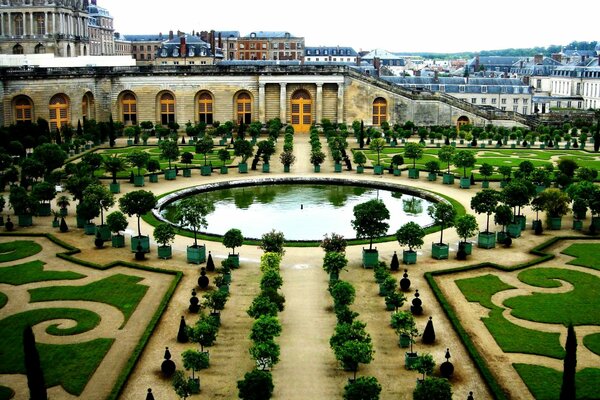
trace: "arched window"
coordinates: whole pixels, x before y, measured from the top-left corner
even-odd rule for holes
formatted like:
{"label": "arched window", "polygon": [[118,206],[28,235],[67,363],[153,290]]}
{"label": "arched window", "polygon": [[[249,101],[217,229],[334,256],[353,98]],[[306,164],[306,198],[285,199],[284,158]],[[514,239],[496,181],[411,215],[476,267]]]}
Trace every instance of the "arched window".
{"label": "arched window", "polygon": [[20,96],[14,101],[15,115],[15,121],[18,125],[18,123],[30,123],[33,121],[32,110],[33,108],[31,100],[25,96]]}
{"label": "arched window", "polygon": [[21,14],[16,14],[13,21],[14,25],[14,32],[15,36],[21,36],[24,34],[23,31],[23,18]]}
{"label": "arched window", "polygon": [[123,95],[121,99],[122,118],[124,125],[137,125],[137,102],[136,98],[133,93],[129,92]]}
{"label": "arched window", "polygon": [[372,121],[373,125],[378,126],[387,121],[387,101],[379,96],[373,103],[373,117]]}
{"label": "arched window", "polygon": [[175,100],[173,95],[169,93],[163,93],[160,98],[160,118],[162,126],[167,126],[170,122],[175,122]]}
{"label": "arched window", "polygon": [[243,122],[248,125],[252,122],[252,107],[250,95],[247,93],[240,93],[237,98],[237,119],[238,123]]}
{"label": "arched window", "polygon": [[36,45],[34,50],[35,54],[44,54],[46,53],[46,49],[44,45],[40,43],[41,44]]}
{"label": "arched window", "polygon": [[213,121],[213,106],[214,102],[212,97],[210,93],[206,92],[202,92],[198,97],[198,122],[202,122],[208,125],[212,125]]}
{"label": "arched window", "polygon": [[291,122],[295,132],[308,132],[312,123],[312,102],[309,93],[305,90],[298,90],[291,96]]}
{"label": "arched window", "polygon": [[94,119],[94,98],[91,92],[88,92],[83,96],[82,101],[82,117],[84,121],[88,120],[89,119]]}
{"label": "arched window", "polygon": [[69,45],[67,45],[67,57],[71,57],[71,46]]}
{"label": "arched window", "polygon": [[24,50],[22,46],[20,44],[16,44],[13,48],[13,54],[24,54]]}
{"label": "arched window", "polygon": [[36,34],[39,35],[44,35],[46,34],[46,30],[45,17],[43,13],[38,13],[40,14],[36,14]]}
{"label": "arched window", "polygon": [[54,96],[50,101],[49,105],[50,123],[50,129],[53,131],[57,129],[59,130],[64,125],[68,124],[69,118],[68,114],[69,104],[67,98],[63,95],[59,94]]}

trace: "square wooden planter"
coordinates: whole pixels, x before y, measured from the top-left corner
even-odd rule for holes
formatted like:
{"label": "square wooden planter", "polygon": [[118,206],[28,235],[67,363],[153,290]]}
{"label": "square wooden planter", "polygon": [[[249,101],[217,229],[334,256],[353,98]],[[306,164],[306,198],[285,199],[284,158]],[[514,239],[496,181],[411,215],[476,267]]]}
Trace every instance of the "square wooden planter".
{"label": "square wooden planter", "polygon": [[376,249],[364,249],[363,247],[362,255],[363,267],[366,269],[371,269],[378,265],[378,250]]}
{"label": "square wooden planter", "polygon": [[133,236],[131,239],[131,251],[135,253],[136,252],[138,251],[138,243],[141,247],[141,251],[144,253],[149,253],[150,251],[150,243],[149,236]]}
{"label": "square wooden planter", "polygon": [[408,171],[408,177],[411,179],[419,179],[420,171],[416,168],[410,168]]}
{"label": "square wooden planter", "polygon": [[106,225],[100,225],[96,226],[96,236],[99,236],[104,241],[112,240],[111,239],[111,232],[108,226]]}
{"label": "square wooden planter", "polygon": [[396,176],[401,176],[401,169],[397,168],[394,168],[393,171],[393,175]]}
{"label": "square wooden planter", "polygon": [[418,355],[416,352],[412,353],[409,352],[405,353],[405,368],[409,370],[414,370],[418,361],[419,360]]}
{"label": "square wooden planter", "polygon": [[320,165],[314,165],[314,172],[316,173],[320,173]]}
{"label": "square wooden planter", "polygon": [[157,248],[157,252],[158,258],[165,259],[170,259],[172,256],[172,248],[169,244],[169,246],[158,246]]}
{"label": "square wooden planter", "polygon": [[449,253],[449,246],[446,244],[433,243],[432,246],[432,257],[439,260],[440,259],[448,259]]}
{"label": "square wooden planter", "polygon": [[459,242],[458,247],[459,247],[462,245],[466,255],[471,255],[472,253],[473,243],[469,242]]}
{"label": "square wooden planter", "polygon": [[192,170],[189,168],[184,168],[183,171],[183,177],[191,177],[192,175]]}
{"label": "square wooden planter", "polygon": [[239,163],[238,166],[238,172],[241,173],[247,173],[248,171],[248,164],[246,163]]}
{"label": "square wooden planter", "polygon": [[125,237],[122,235],[113,235],[111,238],[112,247],[115,248],[123,248],[125,245]]}
{"label": "square wooden planter", "polygon": [[269,173],[270,171],[270,164],[266,163],[265,162],[262,166],[262,172],[265,173]]}
{"label": "square wooden planter", "polygon": [[496,244],[496,234],[493,232],[480,232],[478,236],[478,244],[477,244],[479,248],[484,248],[486,249],[495,248]]}
{"label": "square wooden planter", "polygon": [[551,217],[549,218],[550,224],[550,229],[553,230],[560,230],[562,226],[562,217]]}
{"label": "square wooden planter", "polygon": [[417,258],[417,252],[415,251],[404,250],[403,253],[402,260],[404,264],[416,264]]}
{"label": "square wooden planter", "polygon": [[38,216],[50,216],[51,214],[51,207],[50,203],[40,203],[38,206]]}
{"label": "square wooden planter", "polygon": [[521,226],[519,222],[507,225],[507,231],[508,235],[512,238],[517,238],[521,236],[521,230],[522,232]]}
{"label": "square wooden planter", "polygon": [[573,220],[573,222],[572,229],[577,231],[581,231],[583,228],[583,221],[581,220]]}
{"label": "square wooden planter", "polygon": [[87,235],[95,235],[96,231],[96,227],[94,223],[86,223],[84,226],[84,234]]}
{"label": "square wooden planter", "polygon": [[33,225],[32,220],[32,215],[18,215],[18,226],[23,227],[28,227]]}
{"label": "square wooden planter", "polygon": [[435,173],[428,173],[428,181],[436,181],[437,177],[437,174]]}
{"label": "square wooden planter", "polygon": [[206,249],[205,245],[200,245],[196,246],[187,246],[187,262],[189,263],[200,264],[206,262]]}
{"label": "square wooden planter", "polygon": [[137,175],[139,176],[134,176],[134,186],[137,187],[143,187],[145,184],[145,177],[142,175]]}
{"label": "square wooden planter", "polygon": [[364,166],[357,166],[356,168],[357,174],[363,174],[364,172]]}
{"label": "square wooden planter", "polygon": [[379,165],[375,165],[374,168],[374,174],[377,175],[382,175],[383,173],[383,166]]}
{"label": "square wooden planter", "polygon": [[158,181],[158,175],[156,174],[151,174],[149,177],[149,181],[152,183],[157,183]]}
{"label": "square wooden planter", "polygon": [[175,180],[176,178],[176,171],[173,169],[168,169],[164,171],[164,175],[166,180]]}
{"label": "square wooden planter", "polygon": [[339,163],[335,163],[334,166],[334,172],[339,173],[343,172],[342,171],[342,165]]}
{"label": "square wooden planter", "polygon": [[239,268],[240,263],[239,260],[239,254],[228,254],[228,259],[232,268]]}
{"label": "square wooden planter", "polygon": [[228,167],[226,166],[221,166],[220,169],[220,174],[228,174]]}
{"label": "square wooden planter", "polygon": [[464,177],[460,178],[460,188],[463,189],[469,189],[471,185],[471,182],[469,177]]}
{"label": "square wooden planter", "polygon": [[111,193],[116,194],[120,193],[120,183],[116,182],[118,183],[111,183],[109,184],[109,188]]}
{"label": "square wooden planter", "polygon": [[482,182],[482,188],[489,188],[489,181],[485,180],[483,181]]}
{"label": "square wooden planter", "polygon": [[454,183],[454,175],[452,174],[445,173],[443,176],[443,184],[450,184],[450,185]]}
{"label": "square wooden planter", "polygon": [[206,165],[201,167],[201,175],[204,176],[210,176],[212,173],[212,168],[210,165]]}

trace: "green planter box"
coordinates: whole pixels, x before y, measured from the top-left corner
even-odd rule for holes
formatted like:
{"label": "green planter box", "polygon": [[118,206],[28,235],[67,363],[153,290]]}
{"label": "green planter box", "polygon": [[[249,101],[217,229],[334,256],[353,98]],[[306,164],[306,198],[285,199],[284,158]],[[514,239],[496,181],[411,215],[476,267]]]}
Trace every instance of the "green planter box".
{"label": "green planter box", "polygon": [[432,257],[439,260],[440,259],[448,259],[449,253],[449,246],[446,244],[433,243],[435,244],[432,244]]}
{"label": "green planter box", "polygon": [[149,181],[152,183],[157,183],[158,181],[158,175],[156,174],[151,174],[149,177]]}
{"label": "green planter box", "polygon": [[402,260],[404,264],[416,264],[417,258],[417,252],[413,251],[405,250],[403,250],[403,253]]}
{"label": "green planter box", "polygon": [[511,224],[507,225],[507,231],[508,235],[512,238],[517,238],[521,236],[521,227],[520,223],[513,223],[515,224]]}
{"label": "green planter box", "polygon": [[41,216],[50,216],[51,214],[51,204],[49,203],[40,203],[38,206],[38,215]]}
{"label": "green planter box", "polygon": [[111,238],[112,247],[115,248],[123,248],[125,245],[125,237],[122,235],[113,235]]}
{"label": "green planter box", "polygon": [[18,226],[23,227],[28,227],[33,225],[32,218],[32,216],[30,215],[18,215]]}
{"label": "green planter box", "polygon": [[78,216],[76,216],[76,227],[79,228],[84,228],[85,225],[87,221],[85,219]]}
{"label": "green planter box", "polygon": [[518,223],[520,224],[521,230],[526,230],[526,223],[527,223],[525,215],[517,215],[515,218]]}
{"label": "green planter box", "polygon": [[53,220],[52,223],[52,227],[54,228],[58,228],[60,225],[60,221],[56,220]]}
{"label": "green planter box", "polygon": [[437,174],[435,173],[428,173],[428,181],[436,181],[437,177]]}
{"label": "green planter box", "polygon": [[219,145],[224,146],[227,141],[227,139],[225,138],[221,138],[219,141]]}
{"label": "green planter box", "polygon": [[410,336],[405,334],[400,334],[399,337],[398,343],[401,348],[408,348],[410,345]]}
{"label": "green planter box", "polygon": [[464,177],[460,178],[460,188],[465,189],[469,189],[471,184],[470,178],[468,177]]}
{"label": "green planter box", "polygon": [[95,233],[98,237],[98,234],[102,240],[105,241],[111,240],[111,232],[108,226],[106,225],[100,225],[96,227]]}
{"label": "green planter box", "polygon": [[378,250],[376,249],[371,249],[371,250],[363,248],[362,254],[362,258],[363,266],[366,269],[371,269],[378,265],[379,260],[378,259]]}
{"label": "green planter box", "polygon": [[192,170],[189,168],[184,168],[183,171],[183,177],[191,177],[192,175]]}
{"label": "green planter box", "polygon": [[206,260],[206,249],[205,245],[199,245],[195,247],[193,246],[188,246],[187,249],[187,262],[189,263],[200,264],[205,262]]}
{"label": "green planter box", "polygon": [[116,182],[118,183],[111,183],[109,184],[110,192],[114,194],[116,194],[120,193],[120,183]]}
{"label": "green planter box", "polygon": [[176,178],[176,171],[173,169],[166,169],[164,172],[165,179],[168,180],[175,180]]}
{"label": "green planter box", "polygon": [[188,383],[191,395],[192,394],[199,394],[201,389],[200,388],[200,378],[189,378],[188,381]]}
{"label": "green planter box", "polygon": [[562,217],[551,217],[549,218],[550,224],[550,229],[553,230],[560,230],[562,226]]}
{"label": "green planter box", "polygon": [[205,165],[201,167],[201,175],[204,176],[210,176],[212,173],[212,167],[209,165]]}
{"label": "green planter box", "polygon": [[315,173],[319,173],[320,171],[320,165],[314,165],[314,171]]}
{"label": "green planter box", "polygon": [[356,170],[358,174],[363,174],[364,172],[364,166],[358,166],[357,165]]}
{"label": "green planter box", "polygon": [[505,232],[499,231],[501,232],[497,232],[497,242],[500,244],[504,244],[505,241],[508,236],[507,232]]}
{"label": "green planter box", "polygon": [[241,173],[247,173],[248,171],[248,164],[246,163],[239,163],[238,166],[238,172]]}
{"label": "green planter box", "polygon": [[597,232],[600,231],[600,217],[592,217],[591,221],[591,225],[595,227],[594,228]]}
{"label": "green planter box", "polygon": [[131,239],[131,251],[133,252],[137,252],[138,244],[141,245],[141,250],[145,253],[149,253],[150,251],[150,243],[149,236],[133,236]]}
{"label": "green planter box", "polygon": [[232,268],[239,268],[240,263],[239,258],[239,254],[228,254],[228,259]]}
{"label": "green planter box", "polygon": [[[127,144],[128,146],[132,146],[134,144],[134,140],[132,139],[127,139]],[[87,149],[87,144],[86,147]]]}
{"label": "green planter box", "polygon": [[59,210],[61,218],[62,217],[66,217],[68,214],[68,209],[66,208],[60,208]]}
{"label": "green planter box", "polygon": [[401,176],[401,169],[397,168],[394,168],[393,171],[393,175],[396,176]]}
{"label": "green planter box", "polygon": [[573,230],[580,231],[583,229],[583,221],[581,220],[573,220]]}
{"label": "green planter box", "polygon": [[516,148],[516,144],[511,144],[511,149],[515,149]]}
{"label": "green planter box", "polygon": [[383,173],[383,166],[379,165],[375,165],[374,168],[374,174],[377,175],[382,175]]}
{"label": "green planter box", "polygon": [[335,163],[334,166],[334,172],[339,173],[343,172],[342,171],[342,165],[338,163]]}
{"label": "green planter box", "polygon": [[500,188],[503,188],[507,186],[508,182],[504,180],[503,180],[501,181],[500,182]]}
{"label": "green planter box", "polygon": [[460,247],[462,245],[466,255],[471,255],[472,253],[473,244],[470,242],[459,242],[458,246]]}
{"label": "green planter box", "polygon": [[142,175],[138,176],[134,176],[134,186],[137,187],[141,187],[145,186],[145,177]]}
{"label": "green planter box", "polygon": [[414,370],[419,359],[417,353],[411,353],[407,352],[406,354],[405,352],[405,368],[409,370]]}
{"label": "green planter box", "polygon": [[95,235],[96,231],[96,227],[94,223],[86,223],[84,226],[84,234],[87,235]]}
{"label": "green planter box", "polygon": [[477,244],[479,248],[484,248],[486,249],[495,248],[496,244],[496,234],[493,232],[480,232],[478,236],[478,242]]}
{"label": "green planter box", "polygon": [[158,258],[165,259],[170,259],[172,256],[172,246],[168,245],[169,246],[158,246],[157,249]]}
{"label": "green planter box", "polygon": [[289,173],[290,171],[290,165],[284,165],[284,173]]}
{"label": "green planter box", "polygon": [[419,179],[420,171],[416,168],[410,168],[408,171],[408,177],[411,179]]}
{"label": "green planter box", "polygon": [[221,166],[220,169],[220,174],[228,174],[228,167],[226,166]]}
{"label": "green planter box", "polygon": [[487,189],[485,188],[489,188],[489,181],[485,180],[483,181],[482,182],[482,188]]}
{"label": "green planter box", "polygon": [[443,178],[443,184],[453,184],[454,182],[454,175],[452,174],[444,173]]}
{"label": "green planter box", "polygon": [[265,162],[262,166],[262,172],[265,173],[269,173],[270,171],[270,164],[266,163]]}

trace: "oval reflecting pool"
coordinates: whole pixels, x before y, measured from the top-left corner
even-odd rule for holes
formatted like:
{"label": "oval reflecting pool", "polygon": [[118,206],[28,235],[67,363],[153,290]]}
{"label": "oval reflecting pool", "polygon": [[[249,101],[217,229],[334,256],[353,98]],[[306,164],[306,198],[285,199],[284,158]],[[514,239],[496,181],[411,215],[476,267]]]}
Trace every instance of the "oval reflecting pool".
{"label": "oval reflecting pool", "polygon": [[[389,227],[388,234],[393,234],[401,226],[411,220],[423,226],[432,225],[432,220],[427,213],[427,208],[434,202],[395,190],[336,184],[281,184],[272,182],[262,185],[213,189],[195,194],[214,204],[215,211],[207,216],[208,225],[207,233],[222,235],[231,228],[238,228],[246,238],[259,238],[265,233],[273,229],[284,233],[286,240],[321,240],[326,233],[336,232],[347,238],[356,238],[351,224],[354,206],[372,199],[382,199],[390,212]],[[166,204],[160,211],[161,216],[170,221],[176,223],[173,217],[179,199]]]}

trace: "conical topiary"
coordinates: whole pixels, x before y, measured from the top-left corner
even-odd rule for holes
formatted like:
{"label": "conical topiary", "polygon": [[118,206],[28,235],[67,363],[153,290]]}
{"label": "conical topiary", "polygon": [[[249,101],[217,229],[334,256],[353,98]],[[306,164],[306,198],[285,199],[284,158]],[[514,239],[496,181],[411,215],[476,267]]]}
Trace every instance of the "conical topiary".
{"label": "conical topiary", "polygon": [[184,316],[181,316],[181,318],[178,332],[177,337],[177,341],[180,343],[187,343],[189,339],[188,336],[188,331]]}
{"label": "conical topiary", "polygon": [[128,182],[133,184],[134,182],[135,176],[133,171],[131,171],[129,180],[130,181]]}
{"label": "conical topiary", "polygon": [[201,269],[200,276],[198,279],[198,284],[201,289],[205,289],[208,287],[209,283],[210,282],[208,277],[206,275],[206,270],[203,266]]}
{"label": "conical topiary", "polygon": [[422,342],[425,344],[433,344],[435,341],[435,332],[432,320],[432,317],[430,316],[422,335]]}
{"label": "conical topiary", "polygon": [[[454,367],[452,363],[448,360],[451,358],[450,353],[448,347],[445,355],[446,361],[441,364],[440,367],[440,373],[444,378],[448,379],[450,378],[454,371]],[[471,394],[472,395],[472,392],[470,392]],[[472,396],[471,397],[472,400]]]}
{"label": "conical topiary", "polygon": [[138,244],[136,248],[135,257],[136,260],[139,261],[145,260],[145,254],[142,247],[141,242],[138,242]]}
{"label": "conical topiary", "polygon": [[64,217],[61,217],[60,228],[60,232],[64,233],[68,231],[69,229]]}
{"label": "conical topiary", "polygon": [[474,400],[473,393],[474,392],[470,391],[468,396],[467,399],[468,400]]}
{"label": "conical topiary", "polygon": [[403,291],[407,291],[410,287],[411,283],[410,279],[408,279],[407,269],[405,269],[404,272],[403,277],[400,281],[400,289]]}
{"label": "conical topiary", "polygon": [[215,266],[210,250],[209,253],[207,260],[206,270],[210,272],[214,272],[215,270]]}
{"label": "conical topiary", "polygon": [[147,397],[146,395],[146,400],[155,400],[153,395],[152,393],[152,389],[150,388],[148,388]]}
{"label": "conical topiary", "polygon": [[46,400],[47,398],[46,386],[38,351],[36,347],[35,337],[33,332],[31,326],[27,325],[23,332],[23,346],[24,362],[29,390],[30,396],[31,399],[40,400]]}
{"label": "conical topiary", "polygon": [[5,224],[5,229],[10,232],[11,231],[14,229],[14,224],[11,220],[9,216],[7,216],[7,220]]}
{"label": "conical topiary", "polygon": [[399,270],[399,260],[396,251],[394,251],[394,255],[393,256],[390,264],[390,268],[392,271],[396,271]]}
{"label": "conical topiary", "polygon": [[165,352],[164,356],[164,360],[161,365],[161,370],[163,374],[163,376],[167,377],[171,377],[174,373],[176,369],[176,365],[175,364],[171,359],[171,355],[168,347],[167,346]]}
{"label": "conical topiary", "polygon": [[412,300],[412,304],[410,308],[412,314],[415,315],[421,315],[423,312],[422,306],[422,302],[419,297],[420,297],[419,291],[417,289],[415,293],[415,298]]}
{"label": "conical topiary", "polygon": [[196,291],[194,290],[192,290],[192,296],[190,299],[189,311],[193,313],[198,313],[200,308],[199,304],[199,300],[196,295]]}

